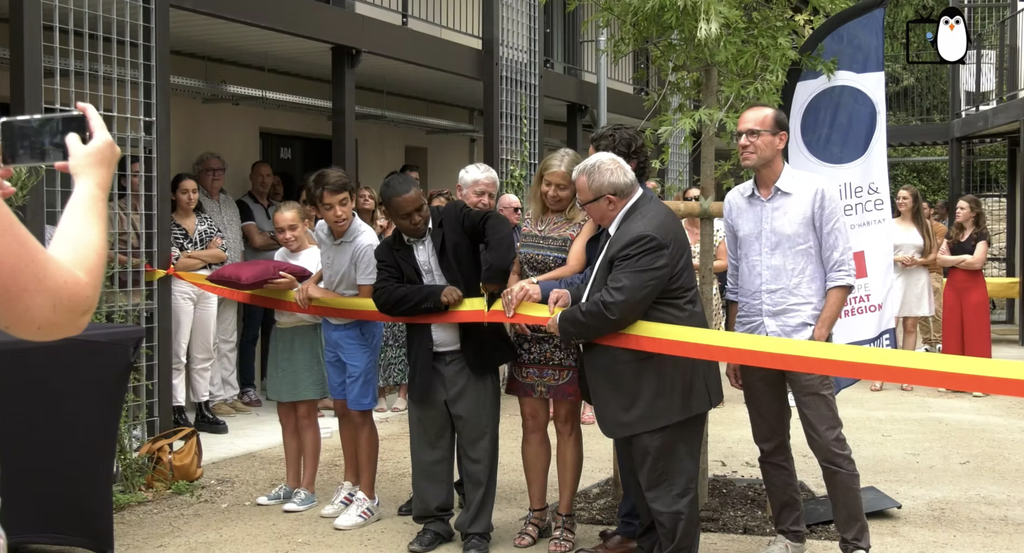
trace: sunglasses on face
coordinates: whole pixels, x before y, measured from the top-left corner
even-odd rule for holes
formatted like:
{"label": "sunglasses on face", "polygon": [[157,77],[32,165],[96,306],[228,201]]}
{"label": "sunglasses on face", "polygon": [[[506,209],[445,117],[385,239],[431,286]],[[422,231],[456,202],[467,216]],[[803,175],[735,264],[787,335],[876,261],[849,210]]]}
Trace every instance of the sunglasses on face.
{"label": "sunglasses on face", "polygon": [[699,202],[700,200],[700,196],[692,196],[690,197],[685,197],[684,196],[683,201],[688,201]]}

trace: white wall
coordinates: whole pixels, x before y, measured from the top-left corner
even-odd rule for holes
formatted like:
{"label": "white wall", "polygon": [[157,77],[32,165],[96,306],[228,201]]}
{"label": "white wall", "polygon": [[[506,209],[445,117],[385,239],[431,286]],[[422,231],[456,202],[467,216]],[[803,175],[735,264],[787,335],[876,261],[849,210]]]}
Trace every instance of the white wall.
{"label": "white wall", "polygon": [[[201,99],[173,96],[171,102],[171,172],[189,171],[196,156],[206,150],[216,151],[226,158],[230,167],[226,187],[235,196],[248,190],[248,166],[260,157],[259,136],[260,131],[330,138],[332,124],[323,116],[224,103],[204,104]],[[363,184],[378,187],[386,174],[403,165],[406,145],[428,148],[430,188],[454,187],[459,170],[470,162],[470,143],[467,137],[428,134],[419,130],[371,121],[357,121],[356,128],[359,152],[359,179]],[[326,84],[172,56],[170,72],[174,75],[323,99],[329,99],[329,88]],[[411,100],[358,91],[356,104],[461,122],[469,122],[469,111]]]}

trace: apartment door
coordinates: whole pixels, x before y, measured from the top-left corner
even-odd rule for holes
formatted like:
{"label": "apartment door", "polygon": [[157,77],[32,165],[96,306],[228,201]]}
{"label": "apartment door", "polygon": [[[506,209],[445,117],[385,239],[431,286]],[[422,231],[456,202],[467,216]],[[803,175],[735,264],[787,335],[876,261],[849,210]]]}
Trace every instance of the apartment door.
{"label": "apartment door", "polygon": [[421,187],[424,191],[430,191],[429,184],[428,153],[428,149],[424,147],[405,146],[405,164],[418,166],[419,170]]}
{"label": "apartment door", "polygon": [[331,139],[325,139],[260,132],[261,158],[270,163],[276,175],[280,177],[284,186],[284,200],[298,200],[300,189],[307,176],[318,170],[332,165]]}

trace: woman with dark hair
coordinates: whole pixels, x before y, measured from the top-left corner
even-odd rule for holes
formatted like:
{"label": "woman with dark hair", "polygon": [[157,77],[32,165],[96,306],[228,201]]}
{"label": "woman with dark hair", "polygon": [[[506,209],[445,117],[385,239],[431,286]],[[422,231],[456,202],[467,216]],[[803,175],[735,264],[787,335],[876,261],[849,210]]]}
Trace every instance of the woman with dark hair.
{"label": "woman with dark hair", "polygon": [[[921,197],[917,188],[911,185],[903,185],[896,195],[896,209],[898,214],[894,222],[894,273],[893,286],[890,297],[896,306],[896,327],[902,326],[902,341],[899,345],[903,350],[913,351],[917,348],[918,324],[922,317],[929,317],[934,314],[934,303],[928,266],[935,258],[938,250],[931,223],[924,215]],[[875,392],[883,390],[884,382],[876,380],[869,389]],[[900,388],[904,391],[912,391],[914,386],[904,383]]]}
{"label": "woman with dark hair", "polygon": [[[212,413],[209,398],[211,373],[214,360],[218,301],[216,296],[176,277],[171,284],[172,332],[172,386],[173,420],[176,427],[193,427],[186,414],[185,400],[186,362],[190,372],[190,397],[196,404],[195,428],[200,431],[225,435],[228,431],[227,424]],[[204,210],[199,200],[199,189],[195,177],[181,172],[172,179],[171,262],[175,271],[209,274],[227,259],[224,235]]]}
{"label": "woman with dark hair", "polygon": [[446,189],[436,189],[429,192],[428,197],[428,205],[433,206],[442,207],[453,200],[450,190]]}
{"label": "woman with dark hair", "polygon": [[[943,295],[943,320],[942,353],[991,359],[991,328],[988,293],[983,271],[986,262],[990,239],[986,223],[986,217],[981,202],[973,195],[962,196],[956,205],[954,224],[938,254],[937,260],[940,266],[949,268],[948,278]],[[983,397],[988,394],[974,392],[974,397]]]}

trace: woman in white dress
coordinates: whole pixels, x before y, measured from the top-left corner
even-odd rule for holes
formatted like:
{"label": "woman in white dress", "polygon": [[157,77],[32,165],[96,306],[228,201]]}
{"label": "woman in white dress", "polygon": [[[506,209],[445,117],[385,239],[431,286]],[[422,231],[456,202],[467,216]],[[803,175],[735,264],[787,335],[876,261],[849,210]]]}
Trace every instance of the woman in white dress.
{"label": "woman in white dress", "polygon": [[[896,304],[896,327],[900,329],[902,319],[902,349],[912,351],[916,349],[919,318],[931,316],[934,312],[934,303],[927,264],[935,260],[938,248],[930,222],[923,213],[921,196],[915,186],[905,185],[897,192],[896,201],[898,215],[895,219],[893,239],[894,249],[894,277],[890,300]],[[881,391],[884,383],[878,380],[871,387],[871,391]],[[904,391],[913,391],[913,386],[904,383],[900,388]]]}

